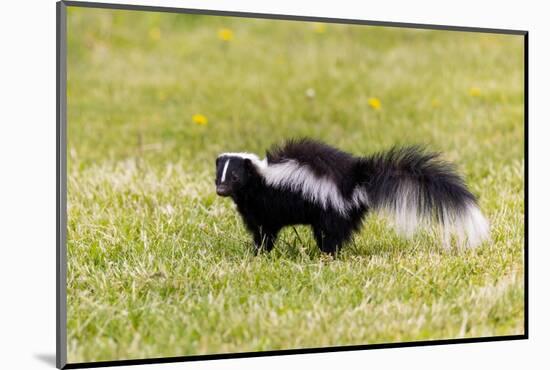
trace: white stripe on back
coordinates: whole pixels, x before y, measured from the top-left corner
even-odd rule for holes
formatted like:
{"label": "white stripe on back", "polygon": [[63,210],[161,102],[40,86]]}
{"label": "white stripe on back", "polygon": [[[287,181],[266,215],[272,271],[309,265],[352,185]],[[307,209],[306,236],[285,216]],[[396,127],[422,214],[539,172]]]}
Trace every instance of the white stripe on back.
{"label": "white stripe on back", "polygon": [[363,204],[368,204],[368,198],[366,192],[360,186],[356,187],[350,199],[346,199],[341,193],[337,185],[331,180],[326,177],[318,177],[311,171],[307,165],[302,165],[294,160],[287,160],[287,161],[266,166],[258,169],[268,185],[282,189],[286,188],[292,191],[301,193],[307,199],[319,205],[325,209],[329,207],[346,216],[351,209],[359,207]]}
{"label": "white stripe on back", "polygon": [[224,168],[222,174],[221,182],[223,183],[225,180],[227,170],[229,162],[230,162],[230,161],[229,157],[225,163]]}

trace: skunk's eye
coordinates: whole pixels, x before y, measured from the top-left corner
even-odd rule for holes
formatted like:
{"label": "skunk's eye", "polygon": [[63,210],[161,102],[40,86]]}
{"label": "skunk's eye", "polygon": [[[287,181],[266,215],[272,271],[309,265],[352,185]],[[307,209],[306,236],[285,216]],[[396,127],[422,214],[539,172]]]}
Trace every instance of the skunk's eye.
{"label": "skunk's eye", "polygon": [[238,181],[239,179],[238,175],[234,172],[232,172],[231,175],[231,180],[234,182]]}

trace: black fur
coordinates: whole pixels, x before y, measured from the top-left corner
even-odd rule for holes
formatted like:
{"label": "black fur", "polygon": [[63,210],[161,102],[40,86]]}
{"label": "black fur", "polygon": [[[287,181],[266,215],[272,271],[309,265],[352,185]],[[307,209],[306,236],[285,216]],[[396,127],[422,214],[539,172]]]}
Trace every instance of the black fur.
{"label": "black fur", "polygon": [[372,209],[376,210],[395,203],[399,187],[409,181],[418,191],[419,214],[432,215],[440,222],[444,221],[444,209],[452,209],[457,212],[463,212],[467,204],[475,204],[476,200],[451,165],[438,159],[438,154],[427,153],[418,147],[395,148],[385,152],[366,157],[356,157],[314,140],[290,140],[282,146],[273,148],[267,152],[267,167],[293,160],[301,166],[305,166],[319,178],[324,177],[335,183],[343,199],[350,202],[355,188],[364,189],[369,201],[355,204],[344,214],[330,207],[324,207],[308,198],[298,191],[269,185],[257,163],[249,158],[232,157],[227,169],[226,180],[222,185],[221,179],[224,163],[224,156],[218,157],[216,183],[219,195],[232,197],[247,228],[253,235],[256,251],[263,249],[270,251],[273,247],[279,231],[286,226],[300,224],[310,225],[319,248],[324,252],[334,255],[345,242],[349,241],[355,231],[359,229],[366,214]]}

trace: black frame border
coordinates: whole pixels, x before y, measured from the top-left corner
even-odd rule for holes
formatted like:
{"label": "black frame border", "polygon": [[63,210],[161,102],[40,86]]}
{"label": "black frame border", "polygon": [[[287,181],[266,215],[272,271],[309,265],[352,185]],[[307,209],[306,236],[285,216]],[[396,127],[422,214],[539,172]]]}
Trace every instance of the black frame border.
{"label": "black frame border", "polygon": [[[56,367],[60,369],[71,369],[182,362],[302,354],[324,353],[373,349],[396,348],[519,340],[529,339],[528,279],[529,275],[528,240],[528,132],[528,72],[529,68],[528,57],[528,30],[519,30],[394,22],[291,15],[197,9],[139,5],[61,0],[56,3],[56,160],[56,321]],[[67,118],[66,113],[67,104],[66,95],[67,71],[67,10],[69,6],[73,7],[189,14],[297,21],[363,25],[436,30],[519,35],[524,37],[524,334],[500,336],[468,338],[458,338],[434,340],[327,347],[248,352],[241,352],[168,357],[73,363],[67,363],[66,302],[66,276],[67,272],[66,227],[67,222],[66,205],[67,188],[66,181]]]}

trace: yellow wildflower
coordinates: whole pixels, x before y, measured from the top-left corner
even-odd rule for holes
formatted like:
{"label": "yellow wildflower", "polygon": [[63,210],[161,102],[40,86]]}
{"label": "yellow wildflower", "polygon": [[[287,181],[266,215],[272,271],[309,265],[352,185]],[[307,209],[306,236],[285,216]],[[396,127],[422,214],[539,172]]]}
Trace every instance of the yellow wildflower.
{"label": "yellow wildflower", "polygon": [[158,41],[161,37],[161,32],[159,28],[158,27],[154,27],[149,30],[149,36],[151,40]]}
{"label": "yellow wildflower", "polygon": [[368,104],[371,108],[375,110],[379,110],[381,107],[381,103],[379,99],[374,97],[368,99]]}
{"label": "yellow wildflower", "polygon": [[208,121],[207,117],[202,114],[194,114],[192,117],[192,119],[195,124],[203,126],[207,124],[208,122]]}
{"label": "yellow wildflower", "polygon": [[220,40],[227,42],[232,41],[234,36],[232,30],[227,28],[223,28],[218,31],[218,36]]}
{"label": "yellow wildflower", "polygon": [[326,25],[322,23],[317,23],[315,24],[314,25],[314,29],[313,27],[314,32],[315,32],[320,34],[325,33],[326,29]]}
{"label": "yellow wildflower", "polygon": [[431,103],[432,103],[432,107],[436,108],[440,106],[441,104],[439,100],[440,99],[434,98]]}
{"label": "yellow wildflower", "polygon": [[475,97],[480,96],[481,94],[481,90],[477,87],[471,87],[469,90],[469,95]]}

